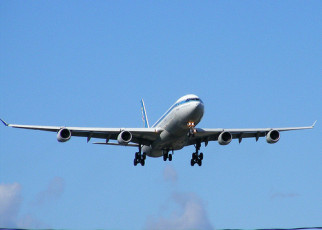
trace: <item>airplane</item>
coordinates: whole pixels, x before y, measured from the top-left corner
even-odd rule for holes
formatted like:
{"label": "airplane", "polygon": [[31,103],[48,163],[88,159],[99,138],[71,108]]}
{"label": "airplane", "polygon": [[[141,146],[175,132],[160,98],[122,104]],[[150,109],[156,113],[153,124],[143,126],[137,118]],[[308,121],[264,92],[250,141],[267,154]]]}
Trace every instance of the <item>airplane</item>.
{"label": "airplane", "polygon": [[174,151],[179,150],[186,146],[194,145],[195,150],[190,161],[191,166],[197,164],[201,167],[203,158],[203,153],[199,153],[201,147],[201,143],[204,143],[206,148],[209,141],[217,141],[221,145],[228,145],[234,139],[238,139],[239,143],[245,138],[255,138],[257,142],[260,137],[266,137],[267,143],[273,144],[279,141],[280,137],[280,132],[285,131],[309,129],[314,128],[316,120],[312,126],[300,127],[274,128],[227,129],[219,128],[212,129],[204,128],[196,128],[196,126],[201,120],[204,114],[204,103],[199,97],[193,94],[188,94],[178,99],[161,117],[155,124],[150,127],[143,98],[141,101],[142,117],[145,128],[101,128],[79,127],[49,126],[39,126],[27,125],[7,124],[4,120],[0,119],[4,125],[9,127],[44,131],[57,132],[57,138],[58,142],[65,142],[70,140],[72,136],[83,137],[87,137],[87,143],[93,138],[104,139],[104,142],[95,142],[92,144],[129,146],[138,148],[138,152],[135,153],[134,162],[134,166],[140,165],[145,166],[146,156],[153,157],[163,157],[164,161],[172,161]]}

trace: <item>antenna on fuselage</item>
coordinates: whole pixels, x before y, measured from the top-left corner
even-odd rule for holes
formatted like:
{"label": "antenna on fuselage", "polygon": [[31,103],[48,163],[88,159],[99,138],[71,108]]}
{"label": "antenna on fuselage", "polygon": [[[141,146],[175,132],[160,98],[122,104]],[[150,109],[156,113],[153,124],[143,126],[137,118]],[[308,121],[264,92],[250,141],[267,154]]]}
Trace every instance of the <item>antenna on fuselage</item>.
{"label": "antenna on fuselage", "polygon": [[144,125],[145,128],[149,128],[150,127],[149,124],[147,115],[145,106],[144,101],[145,100],[141,99],[141,106],[142,118]]}

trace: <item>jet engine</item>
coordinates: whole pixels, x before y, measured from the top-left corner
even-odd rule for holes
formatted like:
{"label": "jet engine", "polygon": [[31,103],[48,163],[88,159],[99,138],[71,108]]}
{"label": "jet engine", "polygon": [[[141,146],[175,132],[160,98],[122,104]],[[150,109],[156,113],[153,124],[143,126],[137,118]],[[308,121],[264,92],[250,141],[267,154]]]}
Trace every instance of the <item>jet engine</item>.
{"label": "jet engine", "polygon": [[231,142],[232,138],[232,136],[230,132],[224,131],[219,135],[218,139],[218,143],[221,145],[227,145]]}
{"label": "jet engine", "polygon": [[273,144],[274,143],[278,142],[280,138],[280,136],[279,131],[275,130],[272,130],[268,132],[266,136],[266,139],[267,143]]}
{"label": "jet engine", "polygon": [[117,139],[118,143],[122,145],[127,145],[132,139],[132,134],[128,131],[123,131],[118,135]]}
{"label": "jet engine", "polygon": [[70,130],[66,128],[62,128],[62,130],[61,128],[57,134],[57,140],[60,142],[65,142],[69,140],[70,140],[71,136],[71,132]]}

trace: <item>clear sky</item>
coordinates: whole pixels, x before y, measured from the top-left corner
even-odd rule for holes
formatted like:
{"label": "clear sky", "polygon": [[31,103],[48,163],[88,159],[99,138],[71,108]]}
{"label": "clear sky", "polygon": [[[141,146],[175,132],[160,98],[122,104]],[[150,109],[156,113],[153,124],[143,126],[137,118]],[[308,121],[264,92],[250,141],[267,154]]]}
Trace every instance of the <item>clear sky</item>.
{"label": "clear sky", "polygon": [[220,146],[216,141],[203,148],[204,158],[202,167],[191,167],[189,163],[194,147],[188,147],[176,152],[172,162],[148,158],[145,167],[133,166],[135,148],[98,146],[86,142],[86,138],[72,138],[68,143],[58,143],[54,133],[0,127],[0,227],[80,229],[187,229],[256,228],[322,226],[322,102],[321,42],[322,38],[322,1],[64,1],[0,1],[0,117],[11,123],[25,124],[97,127],[143,127],[139,100],[144,97],[150,124],[154,122],[182,95],[193,93],[201,97],[205,104],[205,115],[198,127],[217,128],[247,128],[301,126],[311,125],[317,119],[316,129],[282,133],[279,143],[269,146],[263,137],[256,143],[254,139],[243,140],[239,145],[237,140],[226,146]]}

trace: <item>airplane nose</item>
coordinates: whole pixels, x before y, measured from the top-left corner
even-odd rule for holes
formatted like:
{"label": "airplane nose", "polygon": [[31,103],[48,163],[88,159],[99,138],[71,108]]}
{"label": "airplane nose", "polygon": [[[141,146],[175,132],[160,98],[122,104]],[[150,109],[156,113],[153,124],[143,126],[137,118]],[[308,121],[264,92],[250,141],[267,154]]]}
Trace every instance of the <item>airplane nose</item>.
{"label": "airplane nose", "polygon": [[195,104],[195,108],[193,110],[193,114],[195,114],[199,116],[200,115],[202,116],[204,112],[204,106],[202,102],[198,102]]}
{"label": "airplane nose", "polygon": [[196,112],[202,112],[202,114],[204,110],[204,106],[203,103],[199,102],[198,102],[195,107]]}
{"label": "airplane nose", "polygon": [[185,119],[184,117],[185,122],[193,121],[196,124],[194,125],[198,124],[203,116],[204,112],[204,106],[202,102],[194,102],[190,104],[190,108],[188,113],[185,114]]}

